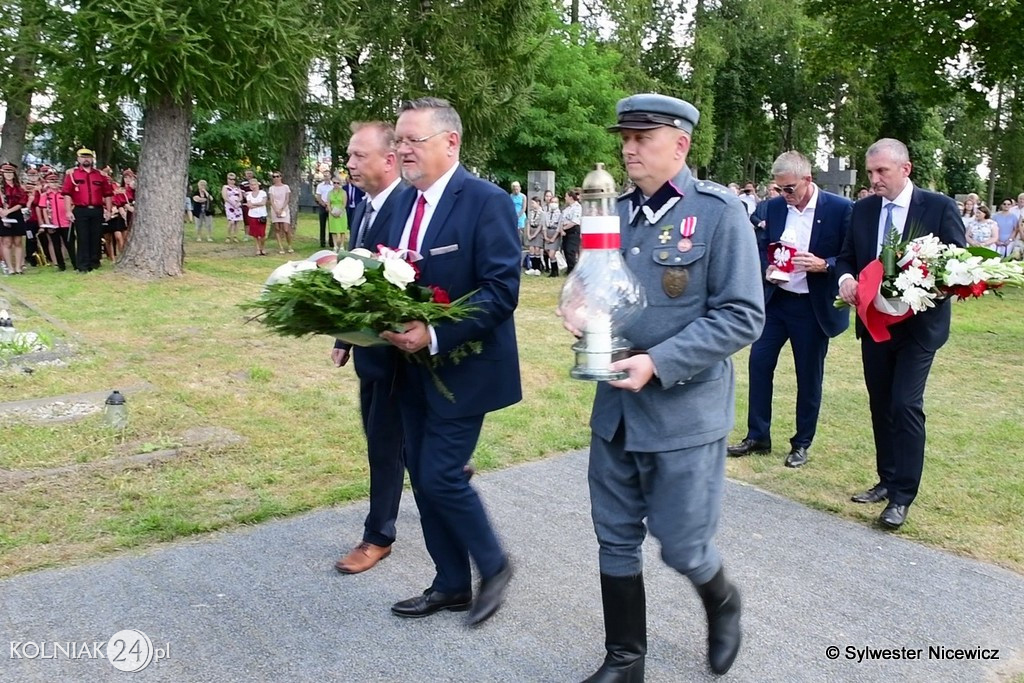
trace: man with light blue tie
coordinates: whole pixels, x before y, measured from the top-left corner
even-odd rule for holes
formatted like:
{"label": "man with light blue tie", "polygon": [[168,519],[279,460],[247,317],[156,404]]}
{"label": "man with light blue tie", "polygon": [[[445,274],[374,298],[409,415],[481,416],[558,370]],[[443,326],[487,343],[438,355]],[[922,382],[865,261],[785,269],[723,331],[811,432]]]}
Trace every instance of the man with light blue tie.
{"label": "man with light blue tie", "polygon": [[[405,436],[406,463],[420,515],[426,547],[435,565],[435,577],[423,594],[393,604],[392,612],[399,617],[421,618],[442,610],[469,611],[468,623],[476,626],[492,616],[502,605],[513,567],[490,523],[478,493],[470,485],[466,466],[478,441],[485,414],[521,401],[521,389],[513,313],[518,301],[521,249],[514,208],[508,194],[493,184],[472,176],[458,163],[462,139],[461,117],[447,101],[428,97],[404,103],[396,125],[396,146],[403,178],[412,186],[398,197],[397,220],[393,222],[389,245],[418,253],[419,283],[443,288],[454,300],[467,294],[477,313],[459,322],[428,327],[422,321],[409,321],[402,333],[386,332],[381,335],[402,351],[410,354],[426,350],[441,362],[433,369],[455,399],[443,397],[424,366],[410,362],[399,363],[396,388]],[[443,359],[450,351],[470,341],[479,342],[483,352],[469,355],[456,365]],[[475,599],[471,587],[471,561],[477,565],[481,580]]]}
{"label": "man with light blue tie", "polygon": [[[355,348],[353,354],[356,374],[359,378],[361,418],[366,439],[370,481],[369,510],[365,520],[362,540],[335,563],[335,568],[344,575],[365,572],[391,554],[396,535],[396,524],[404,481],[403,436],[394,385],[398,360],[396,351],[390,346]],[[365,198],[356,205],[350,230],[349,250],[361,247],[375,252],[378,244],[387,242],[392,218],[397,212],[397,198],[407,186],[401,181],[395,147],[393,125],[381,122],[356,122],[351,125],[352,134],[347,148],[350,182],[365,190]],[[339,368],[348,362],[350,346],[337,340],[331,357]]]}
{"label": "man with light blue tie", "polygon": [[[879,481],[869,489],[851,497],[857,503],[889,502],[878,520],[885,528],[898,529],[906,520],[909,508],[917,495],[923,469],[925,441],[924,389],[935,353],[948,340],[952,310],[947,299],[890,327],[891,340],[875,343],[859,319],[855,326],[860,339],[866,387],[868,391]],[[857,277],[861,270],[877,258],[886,236],[894,230],[905,239],[932,234],[943,243],[965,246],[965,229],[955,202],[946,196],[917,188],[909,178],[912,168],[907,147],[898,140],[887,138],[875,142],[866,153],[866,169],[874,194],[857,202],[854,206],[844,244],[836,262],[840,298],[855,307],[860,297],[874,297],[875,293],[859,291]]]}

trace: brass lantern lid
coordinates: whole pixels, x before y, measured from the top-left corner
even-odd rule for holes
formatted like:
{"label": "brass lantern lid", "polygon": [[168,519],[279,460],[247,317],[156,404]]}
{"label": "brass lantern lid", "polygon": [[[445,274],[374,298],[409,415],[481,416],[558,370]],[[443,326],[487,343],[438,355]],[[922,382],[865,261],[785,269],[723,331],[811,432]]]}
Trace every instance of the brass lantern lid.
{"label": "brass lantern lid", "polygon": [[609,198],[614,199],[617,195],[616,184],[612,175],[604,169],[604,164],[600,162],[596,162],[594,168],[585,177],[581,189],[581,200],[599,200]]}

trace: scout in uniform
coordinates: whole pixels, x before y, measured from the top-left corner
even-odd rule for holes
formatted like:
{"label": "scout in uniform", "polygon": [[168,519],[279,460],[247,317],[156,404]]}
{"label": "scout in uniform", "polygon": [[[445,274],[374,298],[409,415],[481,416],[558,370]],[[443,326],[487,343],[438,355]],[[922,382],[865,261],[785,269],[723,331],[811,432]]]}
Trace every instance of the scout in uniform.
{"label": "scout in uniform", "polygon": [[25,240],[26,230],[22,210],[28,205],[29,195],[18,179],[17,168],[14,164],[4,163],[0,168],[0,228],[0,250],[10,274],[23,274],[25,262]]}
{"label": "scout in uniform", "polygon": [[66,196],[77,237],[76,269],[80,272],[87,272],[100,267],[101,255],[101,239],[104,221],[111,214],[113,189],[108,178],[94,167],[94,154],[90,149],[82,148],[77,151],[78,165],[66,174],[61,192]]}
{"label": "scout in uniform", "polygon": [[693,178],[686,164],[692,130],[700,117],[697,109],[685,101],[651,93],[624,98],[617,105],[618,123],[609,130],[620,132],[626,171],[637,188],[619,198],[622,250],[626,264],[644,285],[648,304],[638,319],[622,332],[638,350],[631,357],[612,364],[611,369],[628,372],[627,379],[598,383],[590,424],[592,435],[588,476],[593,520],[598,540],[607,655],[601,668],[586,681],[602,683],[642,681],[647,644],[645,599],[641,547],[648,527],[661,544],[663,561],[691,580],[703,603],[708,621],[708,662],[714,674],[728,672],[740,648],[740,591],[727,580],[714,542],[724,482],[726,439],[732,427],[734,383],[731,355],[758,338],[765,318],[758,251],[743,204],[723,186]]}

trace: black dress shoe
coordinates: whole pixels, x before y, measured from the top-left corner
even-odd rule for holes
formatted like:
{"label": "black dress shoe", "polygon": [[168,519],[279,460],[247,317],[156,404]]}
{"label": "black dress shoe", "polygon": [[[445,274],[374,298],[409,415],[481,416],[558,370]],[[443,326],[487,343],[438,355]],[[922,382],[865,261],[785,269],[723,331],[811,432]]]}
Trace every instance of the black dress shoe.
{"label": "black dress shoe", "polygon": [[759,454],[765,454],[771,452],[771,445],[770,441],[758,441],[745,438],[738,445],[727,447],[727,452],[729,456],[736,457],[747,455],[752,453]]}
{"label": "black dress shoe", "polygon": [[793,447],[784,462],[786,467],[794,468],[798,468],[806,464],[808,457],[807,447]]}
{"label": "black dress shoe", "polygon": [[888,492],[886,488],[880,484],[876,485],[864,492],[856,494],[851,497],[851,501],[857,503],[867,504],[880,502],[888,498]]}
{"label": "black dress shoe", "polygon": [[892,503],[890,502],[879,517],[879,522],[884,526],[891,529],[898,529],[906,520],[908,513],[909,506]]}
{"label": "black dress shoe", "polygon": [[475,626],[481,624],[497,612],[503,602],[506,590],[513,573],[512,562],[506,557],[505,567],[496,575],[486,580],[481,580],[478,592],[467,619],[468,625]]}
{"label": "black dress shoe", "polygon": [[466,611],[470,606],[473,597],[470,592],[449,594],[443,593],[429,588],[421,595],[395,603],[391,608],[392,613],[402,618],[423,618],[441,610],[460,611]]}

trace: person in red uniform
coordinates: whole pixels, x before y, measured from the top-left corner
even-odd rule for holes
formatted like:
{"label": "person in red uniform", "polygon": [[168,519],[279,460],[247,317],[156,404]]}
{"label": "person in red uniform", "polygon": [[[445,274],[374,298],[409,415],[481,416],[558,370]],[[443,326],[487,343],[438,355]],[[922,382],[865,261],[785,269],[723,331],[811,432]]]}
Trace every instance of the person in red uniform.
{"label": "person in red uniform", "polygon": [[135,207],[136,182],[137,180],[135,172],[129,168],[123,171],[122,176],[123,184],[128,201],[125,207],[127,214],[125,229],[124,234],[126,238],[133,224]]}
{"label": "person in red uniform", "polygon": [[17,166],[6,162],[0,168],[0,218],[0,249],[4,261],[12,274],[23,274],[25,262],[24,243],[26,231],[24,223],[22,209],[28,205],[28,195],[18,179]]}
{"label": "person in red uniform", "polygon": [[113,189],[108,178],[94,167],[94,153],[87,148],[78,149],[78,165],[66,174],[62,189],[77,236],[77,251],[76,266],[78,271],[84,273],[100,267],[102,225],[111,214]]}

